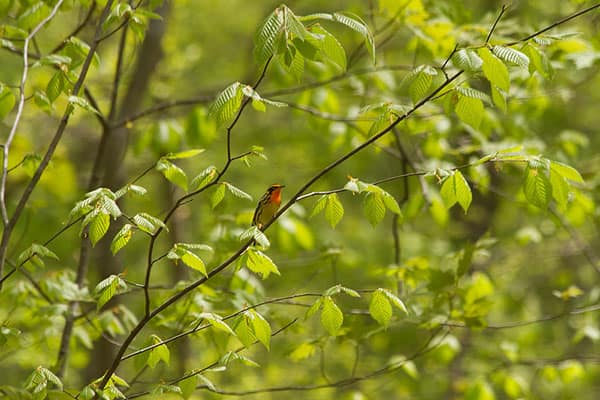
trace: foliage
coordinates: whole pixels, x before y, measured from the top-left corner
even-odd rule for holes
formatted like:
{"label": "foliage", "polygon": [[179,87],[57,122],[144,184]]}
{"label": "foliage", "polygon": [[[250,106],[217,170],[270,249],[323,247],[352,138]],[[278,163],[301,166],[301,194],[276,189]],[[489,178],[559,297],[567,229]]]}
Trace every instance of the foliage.
{"label": "foliage", "polygon": [[[259,2],[0,1],[0,134],[2,138],[0,277],[0,394],[9,398],[217,398],[227,395],[279,398],[282,391],[308,398],[594,398],[600,388],[598,312],[600,308],[598,237],[600,192],[597,123],[599,45],[591,21],[600,4],[580,8],[579,1],[497,6],[493,2],[381,1],[306,2],[269,8]],[[271,183],[284,184],[282,206],[270,226],[251,226],[254,205]]]}

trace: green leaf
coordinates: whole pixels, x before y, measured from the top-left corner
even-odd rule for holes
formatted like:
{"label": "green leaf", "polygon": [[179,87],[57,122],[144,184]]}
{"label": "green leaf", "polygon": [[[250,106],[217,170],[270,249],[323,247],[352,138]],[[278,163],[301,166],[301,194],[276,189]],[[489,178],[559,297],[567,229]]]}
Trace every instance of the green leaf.
{"label": "green leaf", "polygon": [[390,301],[392,305],[396,307],[402,311],[406,314],[408,314],[408,310],[405,305],[400,298],[399,298],[387,289],[380,288],[377,290],[382,292],[389,301]]}
{"label": "green leaf", "polygon": [[54,108],[51,101],[50,100],[45,93],[39,90],[36,90],[34,96],[34,101],[37,106],[46,113],[50,115],[51,115]]}
{"label": "green leaf", "polygon": [[111,275],[97,284],[94,290],[94,297],[97,298],[97,310],[99,310],[116,294],[120,291],[125,290],[127,287],[126,283],[117,275]]}
{"label": "green leaf", "polygon": [[210,198],[211,207],[214,209],[223,199],[225,195],[226,186],[223,184],[218,184],[216,188],[211,195]]}
{"label": "green leaf", "polygon": [[194,157],[204,152],[206,150],[204,149],[192,149],[188,150],[174,153],[170,153],[163,157],[165,159],[171,160],[178,159],[185,159]]}
{"label": "green leaf", "polygon": [[42,65],[49,65],[57,67],[65,66],[69,66],[69,65],[72,61],[70,57],[62,55],[56,54],[50,54],[43,57],[38,62]]}
{"label": "green leaf", "polygon": [[479,54],[483,61],[482,71],[491,84],[496,86],[506,92],[508,92],[510,84],[508,69],[504,63],[494,55],[493,55],[489,49],[484,47],[484,48],[479,49]]}
{"label": "green leaf", "polygon": [[491,105],[491,101],[489,96],[485,93],[470,87],[457,87],[455,90],[461,95],[467,97],[478,99],[479,99]]}
{"label": "green leaf", "polygon": [[455,170],[444,182],[440,191],[440,194],[447,208],[450,208],[458,202],[463,209],[465,213],[467,212],[472,200],[472,195],[471,190],[465,178],[459,170]]}
{"label": "green leaf", "polygon": [[352,297],[359,298],[361,297],[359,293],[356,291],[352,289],[342,286],[340,288],[342,292]]}
{"label": "green leaf", "polygon": [[352,289],[345,287],[340,284],[338,284],[326,290],[323,294],[325,296],[332,296],[336,295],[340,293],[344,293],[352,297],[360,298],[360,294],[356,291]]}
{"label": "green leaf", "polygon": [[179,386],[164,384],[162,383],[157,386],[151,391],[150,392],[150,396],[155,397],[162,397],[166,394],[173,393],[177,394],[181,396],[183,395],[183,393]]}
{"label": "green leaf", "polygon": [[545,53],[541,52],[534,46],[530,44],[526,44],[522,49],[525,54],[529,57],[530,61],[529,66],[529,71],[531,75],[536,71],[540,73],[544,78],[549,79],[553,77],[554,73],[554,69],[550,61]]}
{"label": "green leaf", "polygon": [[566,179],[554,170],[554,169],[550,169],[550,182],[552,189],[552,196],[558,205],[563,209],[565,208],[568,202],[569,196],[569,185]]}
{"label": "green leaf", "polygon": [[[170,361],[170,352],[168,348],[164,343],[150,350],[149,355],[147,360],[147,364],[150,368],[154,369],[159,362],[163,362],[168,365]],[[158,336],[153,334],[151,337],[151,344],[155,345],[163,342]]]}
{"label": "green leaf", "polygon": [[[32,243],[29,247],[20,254],[17,261],[19,265],[34,257],[44,257],[51,258],[59,261],[59,257],[53,252],[44,246],[36,243]],[[41,258],[38,258],[37,262],[43,266],[44,264]]]}
{"label": "green leaf", "polygon": [[482,121],[484,112],[484,107],[483,103],[480,99],[476,98],[469,97],[463,96],[459,96],[459,99],[455,107],[455,111],[458,116],[460,120],[471,126],[475,129],[478,129]]}
{"label": "green leaf", "polygon": [[249,85],[243,85],[242,90],[243,95],[261,103],[259,111],[266,111],[261,108],[264,108],[264,104],[266,104],[278,107],[285,107],[289,106],[285,103],[271,100],[263,98]]}
{"label": "green leaf", "polygon": [[110,219],[109,215],[102,212],[98,212],[95,216],[90,222],[88,227],[89,237],[93,247],[98,241],[106,234],[109,228],[110,224]]}
{"label": "green leaf", "polygon": [[230,193],[239,198],[245,199],[251,201],[253,201],[253,197],[240,189],[227,182],[224,182],[225,187],[228,189]]}
{"label": "green leaf", "polygon": [[233,361],[238,361],[242,362],[245,366],[255,367],[259,367],[261,365],[256,362],[236,352],[227,352],[219,361],[220,363],[226,366]]}
{"label": "green leaf", "polygon": [[376,192],[366,192],[365,195],[363,205],[363,210],[367,218],[373,227],[380,223],[383,219],[385,215],[386,211],[386,205],[383,199],[383,194]]}
{"label": "green leaf", "polygon": [[320,49],[324,59],[330,61],[334,64],[339,67],[341,73],[347,70],[347,60],[346,53],[343,47],[336,37],[331,34],[318,24],[311,27],[311,32],[315,33],[319,37]]}
{"label": "green leaf", "polygon": [[312,343],[308,342],[304,342],[294,349],[294,351],[290,353],[289,358],[296,362],[299,361],[304,360],[314,355],[317,349],[317,347]]}
{"label": "green leaf", "polygon": [[34,400],[42,400],[46,398],[48,385],[50,383],[57,387],[61,392],[63,389],[63,385],[60,379],[49,370],[39,365],[29,376],[25,382],[25,389],[31,393]]}
{"label": "green leaf", "polygon": [[34,1],[30,3],[25,3],[25,6],[29,6],[20,14],[17,20],[18,26],[26,30],[32,29],[39,24],[49,15],[51,11],[49,7],[42,1]]}
{"label": "green leaf", "polygon": [[118,199],[129,193],[132,193],[136,195],[141,196],[145,195],[147,193],[147,189],[141,186],[132,184],[127,184],[115,192],[115,197]]}
{"label": "green leaf", "polygon": [[322,195],[317,201],[314,205],[310,215],[309,218],[311,218],[320,213],[324,210],[327,204],[328,200],[328,196],[326,195]]}
{"label": "green leaf", "polygon": [[184,250],[182,256],[181,254],[181,259],[185,264],[191,268],[201,272],[204,276],[208,277],[206,267],[202,259],[192,252],[188,250]]}
{"label": "green leaf", "polygon": [[42,367],[38,367],[38,368],[42,374],[43,374],[47,381],[51,383],[56,386],[59,390],[63,391],[63,385],[60,379],[51,371],[46,368]]}
{"label": "green leaf", "polygon": [[389,193],[382,190],[383,201],[386,207],[393,213],[398,215],[402,215],[402,213],[399,205],[395,198],[390,194]]}
{"label": "green leaf", "polygon": [[340,222],[344,214],[344,210],[343,206],[338,197],[336,193],[326,195],[325,218],[333,229]]}
{"label": "green leaf", "polygon": [[156,231],[160,228],[164,229],[168,231],[167,227],[163,221],[153,216],[146,213],[138,213],[131,219],[137,226],[141,230],[152,235],[156,233]]}
{"label": "green leaf", "polygon": [[182,260],[184,264],[191,268],[200,272],[205,276],[207,276],[207,272],[206,267],[203,261],[200,257],[190,250],[194,248],[213,250],[209,246],[203,245],[193,245],[182,243],[176,243],[167,254],[167,258],[174,260]]}
{"label": "green leaf", "polygon": [[250,315],[250,322],[252,331],[255,337],[264,345],[267,350],[270,350],[271,329],[270,325],[266,319],[256,311],[252,309],[247,312],[247,315]]}
{"label": "green leaf", "polygon": [[545,209],[548,205],[550,201],[552,193],[552,189],[550,181],[546,176],[543,169],[533,168],[529,166],[528,167],[525,172],[525,178],[523,184],[523,189],[526,199],[532,204],[540,208]]}
{"label": "green leaf", "polygon": [[192,179],[190,186],[195,191],[200,189],[204,187],[213,181],[216,177],[218,173],[216,166],[211,165],[205,169],[198,175]]}
{"label": "green leaf", "polygon": [[122,215],[122,213],[120,209],[113,198],[106,196],[102,196],[98,199],[97,206],[98,208],[115,219]]}
{"label": "green leaf", "polygon": [[163,157],[158,161],[156,165],[156,169],[164,175],[166,179],[175,184],[181,188],[186,191],[188,190],[188,181],[187,176],[183,170]]}
{"label": "green leaf", "polygon": [[483,64],[483,60],[478,56],[477,52],[471,49],[461,49],[456,52],[452,57],[452,61],[456,68],[464,70],[468,72],[475,72],[480,70]]}
{"label": "green leaf", "polygon": [[0,121],[6,117],[14,107],[16,100],[16,98],[14,94],[11,90],[1,83],[0,84]]}
{"label": "green leaf", "polygon": [[343,321],[343,315],[339,307],[335,304],[330,296],[324,296],[322,299],[321,322],[322,325],[325,329],[331,336],[335,336],[339,329],[342,325]]}
{"label": "green leaf", "polygon": [[[80,39],[75,36],[71,36],[67,41],[64,50],[65,54],[72,59],[71,68],[72,69],[83,63],[88,54],[90,50],[90,46],[86,43]],[[96,65],[99,65],[99,58],[97,53],[94,53],[93,60]]]}
{"label": "green leaf", "polygon": [[491,85],[491,90],[493,103],[503,112],[505,113],[508,111],[508,107],[506,98],[506,94],[500,89],[493,85]]}
{"label": "green leaf", "polygon": [[264,279],[268,278],[271,273],[275,273],[277,275],[281,275],[276,265],[269,257],[259,250],[250,247],[244,252],[246,256],[245,260],[245,264],[248,269],[260,275]]}
{"label": "green leaf", "polygon": [[205,312],[207,313],[202,313],[198,315],[197,320],[199,321],[203,319],[206,320],[216,329],[229,334],[235,336],[235,332],[229,327],[226,322],[224,322],[222,317],[216,314]]}
{"label": "green leaf", "polygon": [[251,226],[243,232],[240,236],[240,241],[244,242],[250,239],[254,239],[258,245],[264,249],[270,247],[270,243],[268,239],[264,233],[256,226]]}
{"label": "green leaf", "polygon": [[48,83],[45,92],[48,99],[52,103],[56,100],[63,91],[65,87],[65,82],[66,80],[63,71],[57,71],[52,77]]}
{"label": "green leaf", "polygon": [[309,318],[315,314],[320,309],[321,309],[323,302],[323,297],[320,297],[310,306],[305,315],[305,318]]}
{"label": "green leaf", "polygon": [[276,51],[278,41],[286,39],[283,38],[285,19],[285,14],[289,9],[284,6],[280,6],[271,13],[266,19],[262,26],[258,30],[254,38],[254,57],[257,64],[262,67],[275,53]]}
{"label": "green leaf", "polygon": [[70,95],[68,99],[69,103],[73,105],[96,114],[100,115],[100,112],[96,109],[84,98],[77,96]]}
{"label": "green leaf", "polygon": [[209,116],[213,116],[219,125],[222,125],[231,119],[238,111],[242,103],[244,95],[242,89],[242,84],[237,81],[226,88],[219,94],[214,102],[209,106]]}
{"label": "green leaf", "polygon": [[255,99],[253,98],[251,103],[253,108],[258,111],[261,112],[266,112],[266,107],[262,99]]}
{"label": "green leaf", "polygon": [[530,60],[528,56],[521,52],[517,50],[510,47],[495,46],[491,49],[495,55],[501,59],[524,68],[528,68]]}
{"label": "green leaf", "polygon": [[417,103],[419,101],[429,93],[433,79],[438,73],[433,67],[427,65],[423,65],[418,67],[414,76],[409,85],[409,89],[408,89],[411,99],[413,103]]}
{"label": "green leaf", "polygon": [[550,161],[550,169],[559,175],[565,178],[574,182],[580,183],[584,183],[583,179],[579,172],[574,168],[566,164],[555,161]]}
{"label": "green leaf", "polygon": [[92,400],[96,395],[96,393],[92,384],[86,386],[81,390],[79,398],[82,400]]}
{"label": "green leaf", "polygon": [[387,297],[383,293],[381,289],[377,289],[372,295],[369,307],[369,312],[373,319],[375,319],[381,326],[387,327],[392,316],[392,307]]}
{"label": "green leaf", "polygon": [[194,375],[192,370],[192,373],[187,373],[184,375],[193,375],[183,380],[178,383],[179,388],[180,388],[182,393],[182,397],[186,400],[190,398],[195,391],[198,384],[198,375]]}
{"label": "green leaf", "polygon": [[363,36],[365,42],[365,46],[371,57],[372,62],[374,65],[376,61],[375,46],[375,41],[373,36],[367,25],[361,18],[354,14],[347,12],[342,13],[338,12],[332,14],[333,20],[342,24],[357,32]]}

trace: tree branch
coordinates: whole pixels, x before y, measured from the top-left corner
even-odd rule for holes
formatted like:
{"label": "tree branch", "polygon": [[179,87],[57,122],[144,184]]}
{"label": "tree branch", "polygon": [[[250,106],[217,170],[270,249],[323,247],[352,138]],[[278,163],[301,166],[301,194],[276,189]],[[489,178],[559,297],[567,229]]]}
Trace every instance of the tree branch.
{"label": "tree branch", "polygon": [[[8,161],[11,144],[16,134],[24,108],[25,98],[25,85],[27,80],[29,69],[29,47],[30,43],[34,37],[57,13],[64,0],[59,0],[55,5],[48,16],[41,21],[29,34],[24,40],[23,51],[23,69],[20,82],[19,91],[19,101],[17,107],[17,112],[6,141],[3,146],[3,159],[2,172],[0,186],[0,211],[5,232],[9,224],[9,218],[6,205],[6,184],[8,169]],[[2,275],[4,258],[0,259],[0,275]],[[3,234],[3,242],[4,240],[4,232]]]}
{"label": "tree branch", "polygon": [[[6,259],[6,254],[11,234],[19,219],[33,191],[50,162],[66,128],[74,108],[73,104],[68,104],[49,146],[33,176],[24,191],[15,209],[11,218],[5,224],[2,237],[0,244],[0,275],[2,275],[4,266]],[[94,54],[100,43],[99,39],[102,29],[102,23],[108,15],[112,6],[113,0],[108,0],[100,18],[96,31],[95,38],[83,63],[78,79],[75,83],[72,90],[72,95],[77,96],[81,89],[90,67]],[[2,182],[0,185],[0,202],[4,203],[4,193],[6,181],[6,168],[3,168]],[[8,157],[8,146],[5,145],[4,162]],[[27,51],[24,51],[25,69],[26,67]],[[11,132],[16,131],[17,122],[13,126]],[[19,108],[22,113],[23,103],[20,101]],[[51,13],[44,21],[49,20],[54,14]],[[62,4],[62,0],[56,4],[55,9]],[[24,101],[24,94],[22,91],[21,96]]]}

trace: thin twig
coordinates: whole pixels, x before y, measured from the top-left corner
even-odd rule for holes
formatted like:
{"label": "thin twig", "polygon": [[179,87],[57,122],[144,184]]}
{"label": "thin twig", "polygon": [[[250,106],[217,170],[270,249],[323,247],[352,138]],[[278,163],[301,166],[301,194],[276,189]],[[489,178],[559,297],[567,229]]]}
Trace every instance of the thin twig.
{"label": "thin twig", "polygon": [[443,334],[440,340],[433,344],[433,341],[441,331],[441,328],[432,333],[422,346],[418,349],[410,356],[400,361],[380,368],[363,375],[357,376],[353,376],[332,382],[320,384],[306,385],[296,385],[282,386],[263,388],[241,391],[226,391],[214,388],[210,388],[205,386],[201,388],[222,395],[235,396],[243,396],[262,393],[294,391],[310,391],[331,388],[339,388],[349,386],[359,382],[368,380],[394,372],[401,368],[405,364],[429,353],[443,343],[443,339],[448,333]]}
{"label": "thin twig", "polygon": [[491,28],[488,33],[485,42],[486,46],[488,44],[497,26],[497,25],[506,11],[507,11],[508,7],[505,3],[501,9]]}
{"label": "thin twig", "polygon": [[[122,357],[129,346],[146,325],[154,318],[175,303],[225,269],[241,256],[251,243],[251,239],[219,265],[211,270],[207,275],[193,282],[166,300],[150,312],[149,308],[142,319],[138,322],[125,339],[111,365],[107,370],[98,386],[98,390],[103,390],[120,364]],[[263,227],[267,228],[289,208],[293,205],[302,194],[316,182],[332,170],[385,135],[401,122],[409,117],[442,91],[461,75],[465,72],[461,70],[447,79],[431,93],[413,106],[410,110],[398,118],[387,127],[363,143],[323,168],[305,183],[280,210],[271,221]],[[345,384],[350,384],[382,374],[390,372],[404,364],[399,363],[381,369],[363,377],[347,379]],[[216,183],[212,183],[194,192],[180,198],[168,213],[164,220],[168,220],[183,202]],[[222,177],[231,162],[231,146],[230,129],[228,129],[227,160],[224,170],[219,173],[218,178]],[[144,287],[149,288],[149,271],[151,267],[151,255],[155,241],[161,229],[152,237],[149,249],[150,256],[148,259],[150,263],[147,268],[147,278]],[[423,351],[431,351],[430,343],[437,333],[430,338]],[[239,119],[239,113],[234,120],[236,123]],[[242,103],[242,107],[249,102]],[[263,71],[260,80],[266,71]],[[149,303],[148,297],[145,302]]]}
{"label": "thin twig", "polygon": [[[193,328],[168,338],[125,355],[120,359],[123,361],[149,351],[157,347],[168,344],[172,342],[200,331],[211,327],[211,324],[205,324],[203,325],[199,323]],[[292,299],[306,297],[320,297],[321,293],[301,293],[303,294],[298,294],[281,297],[268,300],[246,307],[222,318],[223,321],[226,321],[244,313],[252,309],[255,309],[267,305],[280,303]]]}
{"label": "thin twig", "polygon": [[[26,187],[17,204],[12,216],[5,225],[0,246],[0,275],[2,275],[3,270],[6,259],[6,254],[11,234],[19,219],[33,191],[51,160],[58,145],[61,140],[74,108],[73,104],[68,104],[49,146],[33,176]],[[115,0],[108,0],[102,13],[96,30],[95,39],[90,46],[89,52],[84,61],[78,78],[71,91],[72,95],[77,96],[82,87],[92,62],[94,54],[100,43],[99,37],[102,29],[102,22],[106,19],[114,1]],[[3,167],[3,173],[2,182],[0,186],[2,193],[5,188],[6,178],[6,169]],[[4,202],[3,193],[0,197],[0,202]],[[57,3],[56,7],[60,6],[63,0]],[[24,60],[26,60],[27,50],[24,53]],[[50,18],[53,14],[52,12],[44,21]],[[9,154],[5,153],[5,162],[8,155]],[[22,112],[22,102],[19,107]],[[12,127],[16,130],[16,124]]]}
{"label": "thin twig", "polygon": [[90,6],[84,18],[78,26],[58,45],[50,51],[50,55],[56,53],[64,48],[68,42],[70,38],[76,36],[87,24],[90,20],[92,15],[96,8],[97,2],[94,0]]}
{"label": "thin twig", "polygon": [[[200,369],[191,372],[179,378],[173,380],[169,382],[170,385],[174,385],[182,381],[204,373],[204,372],[217,366],[221,362],[218,360]],[[276,336],[290,327],[298,321],[297,317],[270,334],[272,338]],[[261,343],[257,340],[247,346],[242,346],[233,351],[233,353],[239,353],[247,349],[251,346]],[[149,393],[147,390],[143,392],[137,393],[127,396],[127,399],[132,399],[147,395]]]}
{"label": "thin twig", "polygon": [[528,41],[556,27],[572,20],[582,15],[586,14],[595,9],[600,7],[600,2],[594,5],[570,15],[557,21],[552,24],[529,35],[519,40],[503,44],[506,46],[512,46],[524,42]]}
{"label": "thin twig", "polygon": [[[24,108],[25,98],[25,85],[27,80],[29,68],[29,47],[30,43],[34,37],[42,28],[46,24],[56,15],[64,0],[59,0],[55,5],[48,16],[41,21],[29,34],[24,40],[23,51],[23,69],[19,89],[19,101],[17,107],[17,112],[6,141],[3,147],[3,162],[0,186],[0,210],[3,224],[5,230],[3,236],[7,233],[6,230],[9,223],[8,213],[6,207],[6,183],[8,168],[8,161],[11,144],[16,134]],[[2,275],[4,260],[3,257],[0,261],[0,275]]]}

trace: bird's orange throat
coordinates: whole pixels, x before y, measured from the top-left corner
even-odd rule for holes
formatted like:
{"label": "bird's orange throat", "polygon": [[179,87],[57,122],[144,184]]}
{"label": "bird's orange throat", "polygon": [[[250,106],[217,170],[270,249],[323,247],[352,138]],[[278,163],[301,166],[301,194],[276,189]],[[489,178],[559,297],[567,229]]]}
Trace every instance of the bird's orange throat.
{"label": "bird's orange throat", "polygon": [[271,200],[273,203],[280,204],[281,202],[281,188],[278,188],[274,190],[271,196]]}

